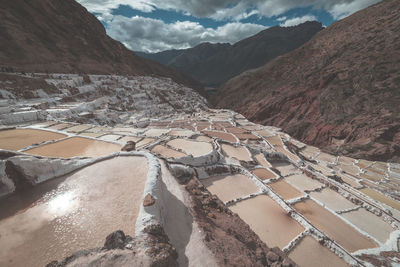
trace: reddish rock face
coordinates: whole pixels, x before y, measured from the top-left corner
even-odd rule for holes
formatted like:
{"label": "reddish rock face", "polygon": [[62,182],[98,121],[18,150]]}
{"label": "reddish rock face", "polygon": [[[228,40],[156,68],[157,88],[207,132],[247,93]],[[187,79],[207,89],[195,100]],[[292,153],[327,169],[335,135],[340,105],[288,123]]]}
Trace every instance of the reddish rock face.
{"label": "reddish rock face", "polygon": [[30,1],[18,0],[12,1],[1,1],[0,18],[1,22],[0,29],[0,69],[34,72],[67,73],[110,74],[152,75],[170,77],[176,81],[199,89],[198,83],[183,75],[158,63],[140,58],[119,42],[114,40],[108,36],[102,24],[82,6],[73,0],[34,0]]}
{"label": "reddish rock face", "polygon": [[317,34],[307,43],[298,49],[274,60],[261,68],[243,73],[223,85],[215,102],[218,107],[234,109],[250,119],[259,123],[279,126],[293,136],[307,143],[321,147],[329,152],[349,155],[353,157],[385,161],[390,160],[400,162],[400,16],[400,1],[390,0],[379,3],[331,25]]}

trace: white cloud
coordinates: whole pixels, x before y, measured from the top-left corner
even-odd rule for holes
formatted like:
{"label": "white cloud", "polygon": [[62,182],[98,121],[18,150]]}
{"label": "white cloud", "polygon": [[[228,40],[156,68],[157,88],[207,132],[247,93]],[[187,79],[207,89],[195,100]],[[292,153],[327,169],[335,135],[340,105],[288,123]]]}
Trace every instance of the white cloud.
{"label": "white cloud", "polygon": [[248,23],[241,23],[237,22],[229,23],[215,29],[210,28],[206,28],[199,23],[187,21],[179,21],[174,23],[168,24],[160,20],[137,16],[130,18],[119,16],[115,16],[112,21],[107,21],[108,25],[108,34],[112,37],[127,45],[132,50],[137,51],[156,52],[171,49],[181,49],[195,46],[203,42],[224,43],[234,43],[257,33],[262,30],[266,29],[267,27],[260,25]]}
{"label": "white cloud", "polygon": [[275,20],[277,21],[281,21],[279,22],[287,20],[287,17],[285,16],[281,17],[280,17]]}
{"label": "white cloud", "polygon": [[364,8],[376,3],[380,2],[380,0],[365,0],[361,1],[354,1],[350,3],[338,3],[333,5],[328,11],[333,17],[336,20],[338,20],[348,16]]}
{"label": "white cloud", "polygon": [[299,24],[303,23],[307,21],[314,21],[318,19],[313,15],[304,15],[306,16],[292,18],[290,19],[285,20],[284,23],[281,23],[280,26],[284,27],[295,26]]}
{"label": "white cloud", "polygon": [[262,16],[269,17],[278,16],[294,8],[311,6],[315,8],[323,9],[330,13],[336,19],[342,18],[370,5],[378,2],[381,0],[325,0],[321,1],[305,0],[145,0],[77,0],[91,12],[106,13],[110,13],[111,9],[116,8],[120,5],[127,5],[135,9],[145,12],[151,12],[156,8],[160,9],[181,11],[185,13],[200,17],[210,17],[219,20],[226,20],[230,19],[237,20],[243,19],[251,15],[258,14]]}

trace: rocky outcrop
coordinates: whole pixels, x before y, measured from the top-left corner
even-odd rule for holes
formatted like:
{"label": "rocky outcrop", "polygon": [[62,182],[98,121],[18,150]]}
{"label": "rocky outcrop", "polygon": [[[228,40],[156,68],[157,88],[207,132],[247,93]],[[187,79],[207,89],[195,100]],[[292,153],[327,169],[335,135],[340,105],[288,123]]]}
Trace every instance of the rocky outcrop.
{"label": "rocky outcrop", "polygon": [[303,46],[290,53],[275,59],[259,69],[247,72],[229,81],[221,87],[215,102],[218,107],[233,108],[255,122],[281,127],[292,136],[305,142],[322,148],[331,153],[343,154],[358,158],[385,161],[400,161],[400,49],[399,44],[400,36],[399,1],[390,0],[381,2],[333,24],[317,34]]}
{"label": "rocky outcrop", "polygon": [[166,67],[156,62],[143,59],[129,50],[121,43],[109,37],[100,21],[74,0],[35,0],[31,1],[18,0],[14,1],[2,1],[0,12],[0,20],[5,23],[0,24],[0,70],[10,72],[17,71],[34,72],[109,74],[151,75],[169,77],[180,83],[200,89],[198,83],[174,70]]}
{"label": "rocky outcrop", "polygon": [[168,238],[160,225],[152,225],[145,229],[146,237],[141,236],[132,238],[120,230],[112,233],[107,236],[104,246],[101,248],[96,248],[88,250],[79,251],[67,257],[62,262],[54,261],[50,263],[45,267],[99,266],[119,266],[123,267],[134,266],[150,266],[154,267],[171,266],[171,267],[178,266],[176,260],[178,256],[175,248],[170,245]]}
{"label": "rocky outcrop", "polygon": [[140,56],[155,60],[165,65],[178,70],[199,81],[204,85],[209,86],[218,86],[244,71],[262,66],[271,60],[279,56],[289,52],[299,47],[312,38],[318,32],[323,29],[322,24],[314,21],[315,22],[308,22],[292,27],[283,27],[277,26],[266,29],[255,35],[238,42],[233,45],[227,44],[219,44],[203,43],[193,48],[182,50],[170,50],[158,53],[152,54],[139,53]]}

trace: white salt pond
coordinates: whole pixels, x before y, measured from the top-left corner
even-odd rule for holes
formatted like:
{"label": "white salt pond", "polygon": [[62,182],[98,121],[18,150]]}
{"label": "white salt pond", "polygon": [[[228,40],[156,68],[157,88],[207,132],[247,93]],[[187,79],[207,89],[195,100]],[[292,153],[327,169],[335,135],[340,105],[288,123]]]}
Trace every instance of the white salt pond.
{"label": "white salt pond", "polygon": [[91,157],[98,157],[107,155],[122,150],[120,145],[95,140],[82,137],[72,137],[67,139],[50,144],[44,145],[31,149],[24,151],[26,153],[37,155],[50,157],[71,158],[76,156]]}
{"label": "white salt pond", "polygon": [[260,238],[263,241],[270,247],[277,246],[282,249],[293,239],[303,231],[304,229],[299,223],[289,216],[282,207],[269,197],[265,195],[261,195],[256,197],[242,201],[241,201],[230,207],[231,210],[239,215],[251,228]]}
{"label": "white salt pond", "polygon": [[285,178],[286,181],[293,185],[297,188],[303,191],[306,190],[314,190],[323,186],[324,185],[315,180],[308,177],[304,174],[299,174],[295,175],[292,175]]}
{"label": "white salt pond", "polygon": [[11,130],[6,130],[0,131],[0,149],[10,150],[17,151],[25,147],[35,144],[53,140],[61,139],[66,137],[66,135],[52,132],[48,131],[32,129],[13,129]]}
{"label": "white salt pond", "polygon": [[230,145],[224,144],[222,144],[222,149],[227,156],[230,157],[235,158],[239,160],[246,161],[252,161],[250,153],[247,149],[247,148],[243,146],[235,147]]}
{"label": "white salt pond", "polygon": [[240,174],[234,175],[217,176],[201,180],[202,184],[213,194],[217,195],[222,201],[226,202],[244,196],[259,192],[260,190],[252,180],[248,177],[244,175]]}
{"label": "white salt pond", "polygon": [[213,148],[211,144],[207,142],[200,142],[192,140],[180,139],[176,139],[169,141],[167,144],[172,147],[178,149],[180,149],[188,154],[190,154],[196,157],[202,156],[208,154],[212,152]]}
{"label": "white salt pond", "polygon": [[158,154],[166,158],[181,158],[187,156],[185,153],[172,149],[162,145],[157,145],[153,147],[151,151],[154,153]]}
{"label": "white salt pond", "polygon": [[289,253],[289,257],[301,266],[308,267],[320,267],[322,266],[327,267],[331,267],[348,266],[348,264],[342,259],[327,248],[319,244],[320,243],[310,236],[305,236],[295,248]]}
{"label": "white salt pond", "polygon": [[331,213],[327,210],[313,201],[308,199],[302,202],[299,202],[294,205],[295,209],[304,216],[316,227],[325,233],[336,241],[346,249],[350,252],[353,252],[361,249],[374,248],[378,245],[372,240],[358,232],[357,230],[346,223],[337,216]]}
{"label": "white salt pond", "polygon": [[341,215],[359,228],[374,237],[381,242],[385,243],[394,229],[390,225],[379,218],[379,217],[364,209],[360,208],[360,209],[350,212],[344,213]]}
{"label": "white salt pond", "polygon": [[18,192],[0,201],[0,266],[17,267],[26,266],[35,267],[44,266],[54,260],[61,260],[75,251],[103,246],[106,236],[110,233],[117,230],[123,230],[126,234],[134,235],[134,228],[140,205],[147,174],[147,160],[143,157],[119,157],[92,165],[65,177],[54,179],[23,192]]}
{"label": "white salt pond", "polygon": [[346,199],[336,192],[328,188],[326,188],[318,192],[312,192],[311,191],[310,196],[317,200],[321,202],[325,205],[332,210],[337,211],[351,209],[356,207],[356,205]]}

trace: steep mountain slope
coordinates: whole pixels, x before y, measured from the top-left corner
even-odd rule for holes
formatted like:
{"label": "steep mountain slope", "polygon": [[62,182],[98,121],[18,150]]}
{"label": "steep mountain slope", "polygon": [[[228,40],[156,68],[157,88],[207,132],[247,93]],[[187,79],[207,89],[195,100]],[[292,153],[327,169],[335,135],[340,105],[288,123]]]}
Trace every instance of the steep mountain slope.
{"label": "steep mountain slope", "polygon": [[372,6],[334,24],[319,33],[310,41],[300,48],[284,56],[277,58],[259,69],[247,72],[231,80],[221,87],[216,102],[218,107],[227,107],[235,109],[254,121],[281,127],[290,134],[310,144],[322,147],[329,151],[375,160],[390,160],[400,161],[400,19],[400,2],[396,0],[388,0]]}
{"label": "steep mountain slope", "polygon": [[217,86],[246,70],[259,67],[276,57],[291,51],[299,47],[312,38],[318,32],[323,29],[321,23],[317,22],[308,22],[292,27],[282,27],[276,26],[265,30],[253,36],[238,42],[232,46],[228,44],[216,44],[204,43],[190,49],[182,50],[180,54],[177,50],[171,50],[153,54],[139,55],[156,60],[161,63],[181,71],[204,84],[210,86]]}
{"label": "steep mountain slope", "polygon": [[177,72],[155,62],[145,60],[137,56],[122,45],[108,36],[102,24],[82,6],[73,0],[15,0],[11,1],[5,0],[0,0],[0,67],[11,67],[17,70],[43,72],[53,72],[74,73],[78,72],[96,74],[108,74],[112,73],[163,76],[170,77],[179,82],[189,85],[197,85],[194,81]]}

